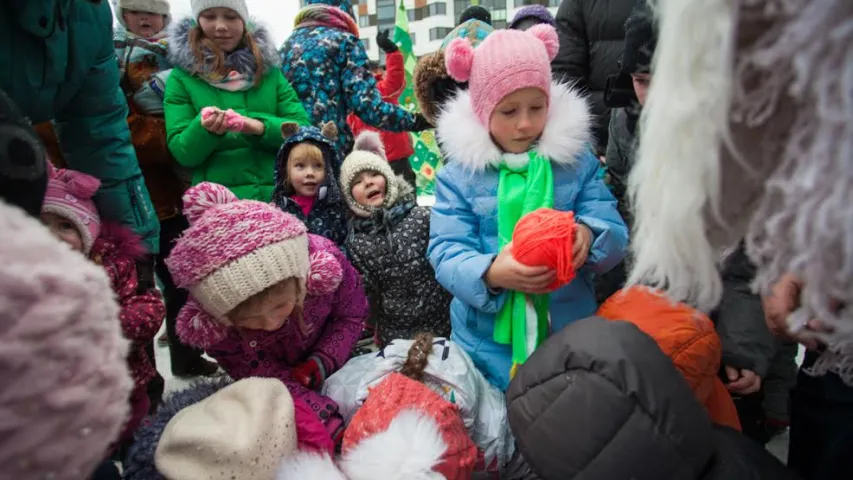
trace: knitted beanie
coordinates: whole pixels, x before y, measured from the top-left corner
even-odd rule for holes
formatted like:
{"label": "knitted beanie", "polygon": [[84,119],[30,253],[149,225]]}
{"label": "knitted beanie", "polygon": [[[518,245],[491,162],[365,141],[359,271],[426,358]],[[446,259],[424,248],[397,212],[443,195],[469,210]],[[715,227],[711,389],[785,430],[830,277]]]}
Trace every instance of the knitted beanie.
{"label": "knitted beanie", "polygon": [[370,390],[366,400],[356,413],[344,434],[343,449],[345,453],[354,449],[362,442],[369,441],[371,437],[387,430],[394,419],[404,411],[413,410],[434,420],[437,426],[446,448],[440,462],[432,468],[449,480],[461,480],[470,478],[478,456],[477,448],[470,438],[457,407],[444,399],[422,383],[395,372],[390,374],[378,385]]}
{"label": "knitted beanie", "polygon": [[252,296],[291,277],[297,277],[304,290],[309,268],[308,239],[306,226],[295,217],[282,211],[273,205],[253,200],[240,200],[224,186],[205,182],[190,188],[184,195],[184,213],[191,224],[175,245],[166,263],[178,287],[187,289],[204,311],[227,325],[226,314]]}
{"label": "knitted beanie", "polygon": [[558,37],[555,29],[549,25],[537,25],[526,31],[510,30],[497,31],[487,37],[476,49],[465,39],[454,39],[448,46],[445,53],[447,71],[451,77],[460,82],[468,82],[473,109],[482,124],[488,127],[489,121],[494,108],[504,97],[513,92],[528,87],[538,88],[550,97],[551,71],[550,63],[556,56],[559,45]]}
{"label": "knitted beanie", "polygon": [[380,136],[376,132],[364,131],[355,140],[354,148],[341,165],[340,181],[344,197],[349,207],[355,215],[362,217],[368,217],[378,208],[360,204],[352,197],[352,185],[356,177],[361,173],[367,171],[375,171],[386,178],[386,190],[385,199],[381,208],[387,208],[395,204],[399,194],[399,190],[394,173],[388,162]]}
{"label": "knitted beanie", "polygon": [[218,480],[247,479],[272,480],[282,458],[289,456],[297,449],[297,438],[293,400],[286,387],[279,379],[265,378],[246,378],[224,388],[201,401],[182,410],[169,421],[157,445],[154,459],[157,470],[166,478],[188,480]]}
{"label": "knitted beanie", "polygon": [[88,478],[119,434],[128,412],[128,398],[133,385],[126,365],[127,343],[121,331],[118,305],[114,299],[109,279],[104,269],[64,246],[37,220],[18,208],[0,201],[0,262],[3,266],[0,276],[0,378],[4,379],[0,391],[0,471],[3,478],[73,480]]}
{"label": "knitted beanie", "polygon": [[221,7],[230,9],[236,12],[241,18],[245,25],[249,23],[250,19],[247,6],[245,0],[191,0],[191,4],[192,18],[197,21],[200,15],[204,10]]}
{"label": "knitted beanie", "polygon": [[556,22],[554,17],[548,9],[547,7],[537,4],[532,5],[527,5],[523,7],[518,11],[508,27],[510,29],[515,29],[522,20],[532,18],[538,21],[538,23],[547,24],[556,27]]}
{"label": "knitted beanie", "polygon": [[656,35],[653,14],[645,1],[640,1],[634,7],[625,24],[625,33],[624,46],[621,64],[621,72],[628,74],[641,73],[650,73],[652,61],[656,45]]}
{"label": "knitted beanie", "polygon": [[490,25],[492,24],[492,17],[490,11],[484,7],[479,5],[470,5],[461,12],[458,22],[458,25],[466,22],[470,20],[477,20]]}
{"label": "knitted beanie", "polygon": [[51,213],[66,219],[74,224],[81,237],[83,245],[83,253],[88,255],[100,232],[100,218],[93,197],[100,186],[100,181],[94,177],[77,171],[64,169],[57,169],[50,165],[47,191],[42,208],[42,213]]}
{"label": "knitted beanie", "polygon": [[123,17],[123,10],[128,10],[153,13],[165,16],[164,29],[170,24],[171,20],[170,4],[169,0],[114,0],[114,10],[115,16],[118,21],[123,27],[128,28]]}

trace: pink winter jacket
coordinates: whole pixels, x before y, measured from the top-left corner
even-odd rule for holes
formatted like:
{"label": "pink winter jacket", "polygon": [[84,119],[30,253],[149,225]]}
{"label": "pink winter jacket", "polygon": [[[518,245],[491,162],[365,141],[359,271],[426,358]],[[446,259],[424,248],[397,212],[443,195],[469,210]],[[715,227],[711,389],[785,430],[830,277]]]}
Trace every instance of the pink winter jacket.
{"label": "pink winter jacket", "polygon": [[[292,318],[276,331],[238,329],[221,325],[198,327],[200,316],[190,308],[185,308],[178,317],[176,330],[184,343],[205,349],[235,381],[249,377],[277,378],[286,384],[292,396],[307,403],[320,418],[331,435],[338,433],[343,423],[336,403],[327,397],[305,387],[293,378],[292,369],[312,357],[319,359],[327,376],[338,370],[348,360],[361,333],[368,313],[368,306],[360,275],[332,241],[309,233],[309,254],[311,258],[311,267],[303,309],[303,321],[309,333],[304,336],[296,318]],[[221,331],[211,334],[211,327]]]}
{"label": "pink winter jacket", "polygon": [[153,340],[160,328],[165,315],[165,305],[152,280],[151,285],[141,285],[138,276],[136,261],[147,253],[139,237],[126,227],[117,224],[105,223],[102,227],[99,236],[95,241],[90,256],[91,260],[106,269],[121,309],[119,318],[124,336],[131,342],[128,364],[135,388],[144,388],[157,374],[153,363],[144,349],[146,344]]}

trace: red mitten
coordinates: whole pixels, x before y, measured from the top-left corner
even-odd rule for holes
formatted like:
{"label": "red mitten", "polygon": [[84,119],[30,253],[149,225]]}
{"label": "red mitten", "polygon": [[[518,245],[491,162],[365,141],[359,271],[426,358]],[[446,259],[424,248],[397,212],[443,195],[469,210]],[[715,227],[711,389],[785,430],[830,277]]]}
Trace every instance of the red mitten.
{"label": "red mitten", "polygon": [[293,368],[292,373],[294,379],[307,388],[314,390],[318,389],[322,386],[325,378],[324,368],[320,359],[312,356],[308,358],[305,362]]}

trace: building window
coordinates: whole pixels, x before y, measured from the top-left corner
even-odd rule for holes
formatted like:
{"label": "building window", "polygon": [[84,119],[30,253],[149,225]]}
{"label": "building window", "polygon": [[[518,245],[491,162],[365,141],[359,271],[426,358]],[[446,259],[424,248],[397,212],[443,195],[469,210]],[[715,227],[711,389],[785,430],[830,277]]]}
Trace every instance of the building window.
{"label": "building window", "polygon": [[446,3],[434,3],[427,6],[428,12],[428,16],[442,15],[446,15]]}
{"label": "building window", "polygon": [[493,28],[496,30],[506,29],[508,24],[506,20],[493,20]]}
{"label": "building window", "polygon": [[360,40],[363,44],[366,51],[369,51],[370,47],[370,39],[368,38],[364,38]]}
{"label": "building window", "polygon": [[520,7],[528,5],[536,5],[536,4],[548,7],[555,7],[559,6],[560,0],[514,0],[515,7]]}
{"label": "building window", "polygon": [[377,18],[379,19],[379,23],[383,23],[384,20],[389,19],[394,20],[396,13],[396,6],[394,0],[377,0]]}
{"label": "building window", "polygon": [[413,46],[416,44],[416,34],[412,32],[410,35],[411,42]]}
{"label": "building window", "polygon": [[369,16],[360,16],[358,17],[359,23],[359,27],[366,27],[370,26],[370,20]]}
{"label": "building window", "polygon": [[447,36],[452,30],[452,28],[446,27],[437,27],[430,29],[430,41],[440,40]]}

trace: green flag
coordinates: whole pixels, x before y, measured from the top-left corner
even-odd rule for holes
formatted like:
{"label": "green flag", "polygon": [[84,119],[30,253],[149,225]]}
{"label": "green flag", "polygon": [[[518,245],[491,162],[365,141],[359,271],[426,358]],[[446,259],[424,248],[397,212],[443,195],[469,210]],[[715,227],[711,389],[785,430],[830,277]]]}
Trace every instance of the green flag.
{"label": "green flag", "polygon": [[[418,133],[411,133],[414,150],[414,154],[410,158],[410,163],[417,176],[418,195],[432,194],[434,190],[434,182],[435,174],[442,164],[441,156],[432,130]],[[396,15],[395,28],[393,38],[404,58],[406,85],[399,98],[400,105],[410,111],[415,112],[420,111],[412,87],[412,76],[417,60],[414,54],[411,38],[409,31],[407,10],[405,6],[404,0],[400,0]]]}

